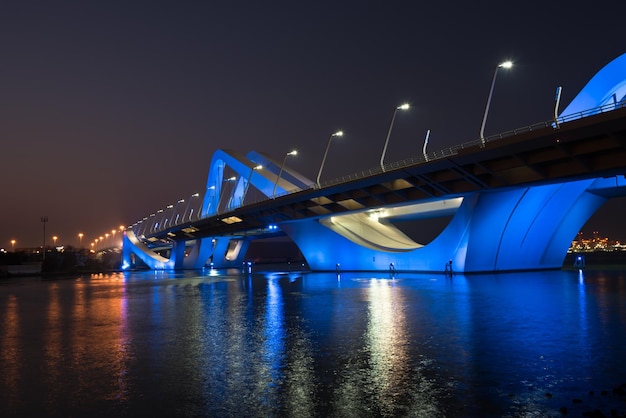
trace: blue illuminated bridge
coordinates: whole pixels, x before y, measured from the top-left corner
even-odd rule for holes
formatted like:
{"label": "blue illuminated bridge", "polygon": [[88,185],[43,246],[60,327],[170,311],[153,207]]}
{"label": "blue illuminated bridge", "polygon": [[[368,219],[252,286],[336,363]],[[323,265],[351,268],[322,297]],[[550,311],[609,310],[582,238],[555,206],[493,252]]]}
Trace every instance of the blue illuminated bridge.
{"label": "blue illuminated bridge", "polygon": [[[385,270],[442,272],[450,261],[455,272],[488,272],[560,268],[572,240],[590,217],[609,199],[626,195],[626,53],[599,71],[558,117],[535,125],[401,161],[320,184],[315,183],[285,166],[286,157],[279,163],[264,154],[252,151],[244,155],[231,150],[218,150],[212,157],[205,194],[197,194],[151,214],[129,227],[125,233],[123,249],[124,268],[134,267],[140,260],[152,269],[188,269],[241,267],[252,240],[286,235],[297,245],[312,271],[375,271]],[[439,218],[451,219],[439,236],[425,245],[414,241],[398,227],[400,221]]]}

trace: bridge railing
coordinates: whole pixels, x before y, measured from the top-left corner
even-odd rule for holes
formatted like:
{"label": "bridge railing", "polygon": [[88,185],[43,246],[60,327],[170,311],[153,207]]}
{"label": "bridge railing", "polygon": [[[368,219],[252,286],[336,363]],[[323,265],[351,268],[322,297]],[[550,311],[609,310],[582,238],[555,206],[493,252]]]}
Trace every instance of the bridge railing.
{"label": "bridge railing", "polygon": [[416,165],[421,163],[448,158],[457,154],[461,150],[478,146],[482,144],[521,134],[548,128],[553,129],[557,128],[560,124],[606,112],[626,107],[626,100],[621,102],[608,104],[598,107],[579,112],[577,112],[555,119],[545,121],[503,132],[486,137],[484,140],[478,139],[435,151],[430,153],[415,156],[402,160],[385,164],[384,168],[378,167],[343,176],[319,184],[321,188],[335,185],[378,174],[382,172]]}
{"label": "bridge railing", "polygon": [[[388,171],[448,158],[458,154],[461,150],[478,146],[505,138],[543,129],[557,129],[561,124],[621,108],[626,107],[626,101],[621,101],[570,114],[546,121],[503,132],[486,137],[482,140],[478,139],[424,154],[414,156],[395,162],[345,175],[320,183],[319,188],[323,188],[345,183],[373,176]],[[216,212],[219,215],[247,205],[259,203],[297,192],[318,188],[317,183],[310,183],[308,187],[289,190],[282,193],[278,193],[273,197],[267,197],[255,199],[250,199]],[[170,227],[200,219],[200,209],[195,216],[188,216],[185,222],[185,216],[175,218]],[[148,219],[144,219],[128,227],[134,227],[143,232],[139,226]],[[161,231],[159,227],[159,231],[147,231],[149,236]]]}

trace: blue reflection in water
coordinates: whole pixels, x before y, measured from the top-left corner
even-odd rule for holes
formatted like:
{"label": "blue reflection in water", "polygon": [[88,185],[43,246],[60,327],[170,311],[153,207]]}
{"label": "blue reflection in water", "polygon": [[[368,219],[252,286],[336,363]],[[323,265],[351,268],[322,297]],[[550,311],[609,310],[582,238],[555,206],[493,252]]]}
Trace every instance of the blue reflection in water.
{"label": "blue reflection in water", "polygon": [[281,372],[284,353],[283,305],[281,289],[278,283],[279,278],[268,278],[267,283],[267,297],[265,307],[265,322],[263,327],[265,339],[263,350],[263,358],[269,375],[263,384],[267,384],[268,390],[267,396],[259,400],[268,406],[273,404],[277,400],[273,399],[276,394],[275,391],[280,384],[282,376]]}
{"label": "blue reflection in water", "polygon": [[625,413],[624,400],[610,390],[626,382],[626,278],[623,272],[558,272],[457,276],[416,274],[368,275],[347,272],[322,274],[243,274],[206,272],[206,274],[154,272],[51,281],[30,280],[4,281],[0,287],[0,371],[0,408],[5,416],[139,416],[405,416],[560,416],[559,408],[567,407],[573,417],[594,409]]}

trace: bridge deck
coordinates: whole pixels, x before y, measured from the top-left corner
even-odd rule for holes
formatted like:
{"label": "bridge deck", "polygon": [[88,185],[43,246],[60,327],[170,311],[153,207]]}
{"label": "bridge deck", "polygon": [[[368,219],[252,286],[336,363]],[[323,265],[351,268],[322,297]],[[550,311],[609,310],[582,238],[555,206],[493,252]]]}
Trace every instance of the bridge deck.
{"label": "bridge deck", "polygon": [[268,224],[363,210],[384,206],[405,204],[457,196],[484,190],[552,183],[578,179],[608,176],[626,173],[626,107],[561,124],[559,129],[548,127],[457,150],[449,157],[386,170],[373,175],[319,188],[311,188],[238,208],[232,211],[196,221],[191,224],[183,224],[151,236],[152,241],[166,241],[184,238],[188,239],[233,234],[252,234],[265,229]]}

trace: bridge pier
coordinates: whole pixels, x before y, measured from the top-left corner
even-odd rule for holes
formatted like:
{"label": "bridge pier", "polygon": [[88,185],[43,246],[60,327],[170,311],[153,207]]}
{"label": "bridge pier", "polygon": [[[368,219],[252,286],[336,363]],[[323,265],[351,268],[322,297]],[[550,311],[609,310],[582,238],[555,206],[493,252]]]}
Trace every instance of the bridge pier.
{"label": "bridge pier", "polygon": [[[250,238],[234,237],[216,237],[197,239],[192,242],[182,240],[173,242],[170,251],[170,257],[168,258],[160,255],[151,249],[138,239],[132,230],[128,230],[124,237],[122,257],[124,269],[133,267],[133,254],[144,262],[149,268],[161,270],[180,269],[200,269],[207,266],[220,269],[225,268],[240,268],[243,262],[250,243]],[[190,246],[190,252],[186,252]]]}
{"label": "bridge pier", "polygon": [[560,268],[572,240],[591,215],[606,201],[605,197],[589,191],[600,180],[590,179],[564,183],[498,191],[477,192],[466,197],[448,225],[437,238],[427,245],[413,249],[400,248],[384,251],[367,248],[333,231],[318,220],[309,220],[285,223],[280,226],[300,249],[312,270],[323,271],[334,271],[339,264],[343,271],[383,271],[392,263],[396,270],[415,271],[444,272],[450,259],[454,272],[489,272]]}

